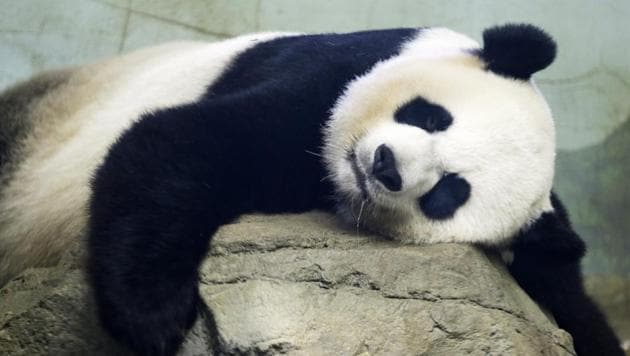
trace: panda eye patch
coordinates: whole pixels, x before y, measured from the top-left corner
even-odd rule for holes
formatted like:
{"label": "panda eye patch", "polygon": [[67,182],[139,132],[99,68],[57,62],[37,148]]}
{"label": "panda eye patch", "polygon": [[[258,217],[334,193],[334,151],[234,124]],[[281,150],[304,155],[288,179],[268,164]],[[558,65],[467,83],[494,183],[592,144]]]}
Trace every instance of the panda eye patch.
{"label": "panda eye patch", "polygon": [[454,173],[450,173],[443,176],[430,191],[419,198],[419,205],[421,210],[428,218],[436,220],[444,220],[453,217],[456,211],[459,207],[463,206],[470,196],[471,191],[471,187],[468,181],[464,178]]}
{"label": "panda eye patch", "polygon": [[430,102],[421,97],[417,97],[396,110],[394,117],[397,122],[418,127],[430,133],[447,130],[453,121],[453,119],[449,112],[441,106]]}

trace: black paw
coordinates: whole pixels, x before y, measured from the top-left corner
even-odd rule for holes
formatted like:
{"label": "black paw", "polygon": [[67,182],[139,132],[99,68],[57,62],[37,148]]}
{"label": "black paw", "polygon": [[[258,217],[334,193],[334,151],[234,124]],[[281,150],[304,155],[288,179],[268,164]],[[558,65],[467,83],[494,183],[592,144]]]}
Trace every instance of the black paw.
{"label": "black paw", "polygon": [[114,338],[138,355],[167,356],[176,354],[180,347],[188,331],[194,323],[200,311],[201,302],[195,284],[194,288],[185,288],[174,291],[170,291],[169,296],[165,298],[165,291],[156,286],[153,291],[142,291],[133,296],[121,294],[115,295],[108,290],[103,292],[96,296],[100,318],[103,326]]}

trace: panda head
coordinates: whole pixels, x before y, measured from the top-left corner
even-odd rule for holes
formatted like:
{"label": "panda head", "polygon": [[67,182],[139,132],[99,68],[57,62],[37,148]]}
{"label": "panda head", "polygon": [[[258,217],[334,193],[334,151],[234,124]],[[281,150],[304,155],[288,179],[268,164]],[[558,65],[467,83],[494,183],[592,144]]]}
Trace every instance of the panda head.
{"label": "panda head", "polygon": [[339,213],[356,224],[401,240],[411,242],[437,242],[464,241],[497,245],[504,243],[520,229],[551,208],[550,195],[554,169],[555,135],[551,112],[545,100],[531,79],[532,74],[547,67],[555,57],[555,43],[545,32],[531,25],[506,25],[487,29],[483,35],[483,47],[467,37],[446,29],[426,29],[402,48],[400,54],[377,65],[369,72],[351,82],[333,109],[325,134],[324,158],[337,192]]}

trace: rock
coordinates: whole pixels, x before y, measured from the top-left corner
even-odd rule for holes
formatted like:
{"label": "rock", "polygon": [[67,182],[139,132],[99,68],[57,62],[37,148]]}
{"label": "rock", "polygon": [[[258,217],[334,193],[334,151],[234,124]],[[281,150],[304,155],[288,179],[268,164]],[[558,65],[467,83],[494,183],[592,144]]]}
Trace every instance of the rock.
{"label": "rock", "polygon": [[95,322],[94,306],[87,296],[84,278],[80,270],[66,270],[62,268],[50,268],[46,269],[31,269],[12,281],[0,291],[2,302],[0,306],[0,355],[118,355],[123,353],[112,340],[105,335]]}
{"label": "rock", "polygon": [[[355,355],[391,355],[402,354],[453,355],[457,354],[490,355],[532,354],[541,355],[574,355],[570,336],[556,326],[517,285],[495,255],[472,246],[451,244],[424,246],[406,246],[340,229],[329,215],[321,213],[269,216],[251,215],[218,231],[209,257],[201,268],[201,294],[212,311],[197,322],[184,345],[181,355],[206,355],[212,344],[223,354]],[[0,355],[121,355],[125,352],[105,335],[96,322],[94,307],[84,280],[82,252],[80,247],[68,255],[59,266],[29,270],[0,290]]]}

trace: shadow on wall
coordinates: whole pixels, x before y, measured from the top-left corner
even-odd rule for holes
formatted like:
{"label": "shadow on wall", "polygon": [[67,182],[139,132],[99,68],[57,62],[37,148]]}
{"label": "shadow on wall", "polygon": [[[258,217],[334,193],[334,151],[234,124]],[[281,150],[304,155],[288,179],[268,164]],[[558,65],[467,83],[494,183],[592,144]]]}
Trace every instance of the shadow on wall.
{"label": "shadow on wall", "polygon": [[589,250],[585,259],[585,273],[590,274],[614,274],[630,279],[630,260],[626,255],[630,248],[630,239],[628,235],[630,228],[630,215],[627,210],[630,199],[630,186],[628,182],[630,175],[630,117],[601,144],[570,152],[558,151],[556,185],[558,193],[569,208],[575,228],[587,242]]}

